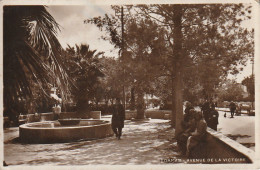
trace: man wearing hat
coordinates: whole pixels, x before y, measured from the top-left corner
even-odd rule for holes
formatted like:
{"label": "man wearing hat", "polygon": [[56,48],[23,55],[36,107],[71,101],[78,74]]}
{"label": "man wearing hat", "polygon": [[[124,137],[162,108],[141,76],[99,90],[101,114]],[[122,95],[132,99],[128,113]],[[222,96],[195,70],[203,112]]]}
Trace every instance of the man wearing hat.
{"label": "man wearing hat", "polygon": [[236,105],[232,100],[230,104],[229,107],[230,105],[231,118],[234,118],[234,114],[236,109]]}
{"label": "man wearing hat", "polygon": [[121,136],[122,132],[122,128],[124,127],[125,113],[124,107],[123,106],[120,102],[120,99],[118,98],[117,97],[116,102],[112,109],[112,129],[118,139],[119,140]]}

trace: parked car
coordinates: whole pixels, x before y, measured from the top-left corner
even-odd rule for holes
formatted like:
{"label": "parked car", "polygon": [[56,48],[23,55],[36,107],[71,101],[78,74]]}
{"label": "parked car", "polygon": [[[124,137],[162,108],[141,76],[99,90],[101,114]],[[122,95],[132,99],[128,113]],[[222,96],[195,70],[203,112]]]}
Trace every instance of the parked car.
{"label": "parked car", "polygon": [[250,114],[251,110],[251,105],[243,103],[239,103],[241,104],[238,104],[236,111],[237,109],[237,114],[245,113],[242,111],[246,111],[247,114]]}

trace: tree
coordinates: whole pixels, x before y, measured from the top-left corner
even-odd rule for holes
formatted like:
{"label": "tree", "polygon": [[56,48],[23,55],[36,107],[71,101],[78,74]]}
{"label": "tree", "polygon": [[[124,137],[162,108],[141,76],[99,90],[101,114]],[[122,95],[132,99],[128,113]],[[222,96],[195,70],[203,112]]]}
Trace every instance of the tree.
{"label": "tree", "polygon": [[242,87],[240,83],[238,83],[234,80],[226,80],[222,83],[223,84],[216,89],[220,102],[221,101],[241,101],[243,98],[243,94],[244,92]]}
{"label": "tree", "polygon": [[62,48],[56,36],[59,26],[51,15],[49,14],[44,6],[4,6],[4,13],[3,17],[4,21],[4,26],[3,28],[4,34],[3,38],[4,52],[3,60],[4,64],[4,104],[5,112],[12,113],[17,112],[15,107],[12,107],[22,101],[32,97],[33,92],[32,83],[37,83],[48,99],[50,94],[47,94],[46,89],[50,88],[51,84],[57,84],[62,91],[62,96],[64,100],[69,92],[69,80],[66,73],[63,68],[61,60],[61,54]]}
{"label": "tree", "polygon": [[[219,83],[219,81],[229,73],[238,73],[239,69],[236,65],[241,64],[245,64],[249,56],[252,56],[253,50],[253,30],[248,30],[240,26],[242,21],[250,18],[251,7],[247,5],[237,4],[210,4],[160,5],[138,5],[133,7],[135,12],[139,18],[145,19],[147,23],[152,22],[163,30],[165,53],[160,55],[160,60],[167,62],[162,62],[164,66],[164,74],[169,75],[169,81],[172,82],[172,101],[173,105],[172,112],[172,125],[176,127],[176,136],[181,130],[180,121],[181,123],[183,115],[183,88],[190,89],[192,85],[197,84],[201,86],[204,97],[209,97]],[[92,19],[91,22],[96,24],[100,28],[105,27],[110,36],[110,41],[116,45],[120,45],[120,35],[117,30],[118,23],[114,17],[110,18],[106,15],[104,18],[98,17]],[[190,72],[195,73],[194,76],[189,76]],[[131,37],[131,39],[137,39],[138,38]],[[145,63],[145,60],[140,62]],[[208,76],[210,74],[213,76]]]}
{"label": "tree", "polygon": [[[244,64],[247,59],[253,52],[253,31],[249,31],[239,25],[243,20],[248,19],[251,12],[251,7],[240,4],[188,4],[186,5],[139,5],[140,10],[139,11],[140,14],[155,21],[167,30],[166,35],[167,42],[172,49],[171,54],[172,57],[170,61],[173,66],[172,76],[174,81],[172,90],[174,95],[173,100],[174,106],[172,120],[173,124],[176,124],[176,136],[180,131],[180,123],[182,119],[182,95],[183,85],[186,85],[184,77],[187,73],[187,68],[197,65],[200,68],[212,62],[211,67],[216,66],[211,73],[217,72],[218,74],[212,76],[218,78],[222,76],[226,76],[228,72],[237,73],[239,68],[235,67],[240,63]],[[208,70],[202,68],[201,72],[197,71],[198,73],[202,73],[198,82],[204,86],[205,95],[209,95],[214,86],[218,81],[207,80]],[[174,117],[176,117],[176,123]]]}
{"label": "tree", "polygon": [[250,96],[252,102],[254,101],[255,89],[255,79],[254,75],[250,75],[252,76],[249,76],[243,79],[242,81],[242,85],[245,85]]}
{"label": "tree", "polygon": [[[118,84],[129,84],[128,88],[131,93],[131,101],[134,102],[135,98],[133,94],[137,94],[137,118],[144,119],[144,111],[145,107],[144,100],[144,93],[153,93],[157,79],[161,74],[165,67],[160,58],[164,54],[166,50],[163,38],[163,28],[159,29],[158,25],[151,21],[143,18],[139,18],[136,16],[129,15],[125,20],[125,31],[124,36],[125,38],[124,45],[127,50],[124,54],[123,58],[119,59],[123,68],[124,72],[123,78],[125,82],[118,82]],[[96,24],[101,29],[104,27],[109,34],[109,39],[111,43],[115,45],[115,47],[120,47],[122,41],[120,33],[117,26],[119,21],[114,17],[110,17],[106,15],[104,18],[98,17],[89,20],[89,22]],[[114,5],[113,8],[117,8]]]}
{"label": "tree", "polygon": [[103,70],[104,76],[101,80],[101,85],[104,90],[104,97],[106,104],[108,104],[109,100],[112,104],[116,98],[120,96],[122,96],[122,91],[119,89],[122,89],[123,81],[122,82],[123,76],[123,75],[121,71],[120,64],[119,60],[115,58],[109,57],[102,57],[100,60],[101,63],[103,67],[102,72]]}
{"label": "tree", "polygon": [[104,76],[103,72],[101,71],[102,67],[101,63],[99,62],[99,58],[104,52],[100,52],[96,53],[96,50],[90,50],[89,45],[82,44],[80,45],[75,45],[76,48],[72,47],[68,45],[64,62],[64,65],[66,65],[67,71],[71,78],[74,79],[76,87],[72,89],[72,94],[76,102],[77,110],[78,113],[84,113],[89,111],[89,101],[94,101],[99,102],[100,98],[100,85],[99,87],[100,82],[99,78]]}
{"label": "tree", "polygon": [[137,95],[137,104],[136,102],[137,110],[137,119],[143,119],[144,117],[145,104],[144,101],[144,94],[154,94],[155,86],[158,80],[157,78],[161,76],[163,71],[163,67],[162,60],[160,60],[161,56],[164,56],[166,49],[165,47],[163,33],[164,35],[164,30],[159,28],[157,24],[149,20],[132,16],[126,24],[126,35],[125,44],[129,50],[128,51],[128,55],[125,56],[124,60],[126,71],[128,75],[128,82],[135,91]]}

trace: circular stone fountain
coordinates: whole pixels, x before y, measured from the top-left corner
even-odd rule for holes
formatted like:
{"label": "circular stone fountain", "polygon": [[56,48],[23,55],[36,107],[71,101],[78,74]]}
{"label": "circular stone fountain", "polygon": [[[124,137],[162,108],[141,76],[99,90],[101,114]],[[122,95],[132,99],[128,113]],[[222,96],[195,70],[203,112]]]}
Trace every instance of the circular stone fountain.
{"label": "circular stone fountain", "polygon": [[66,123],[62,125],[59,121],[49,121],[32,123],[24,124],[19,126],[19,137],[22,143],[52,143],[67,142],[81,140],[88,140],[108,137],[113,135],[113,131],[112,131],[110,121],[98,120],[80,119],[78,123],[79,124],[70,125],[66,125]]}

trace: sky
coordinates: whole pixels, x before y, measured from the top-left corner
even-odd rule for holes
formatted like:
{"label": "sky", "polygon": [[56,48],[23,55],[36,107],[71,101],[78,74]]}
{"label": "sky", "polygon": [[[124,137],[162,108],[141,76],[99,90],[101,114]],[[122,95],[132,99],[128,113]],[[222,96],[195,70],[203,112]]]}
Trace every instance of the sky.
{"label": "sky", "polygon": [[[107,5],[100,5],[98,6],[89,4],[91,5],[85,6],[48,6],[47,9],[57,22],[60,26],[61,31],[58,34],[58,38],[64,49],[69,45],[72,46],[83,44],[88,44],[91,50],[97,49],[97,51],[103,51],[105,56],[116,57],[118,56],[117,50],[109,42],[101,39],[102,34],[104,37],[105,33],[100,31],[94,24],[88,24],[84,23],[84,20],[94,17],[100,16],[104,16],[105,13],[110,14],[114,14],[114,11]],[[240,83],[246,77],[252,74],[252,65],[250,61],[248,61],[247,64],[239,74],[235,75],[229,75],[228,78],[231,79],[236,79],[236,81]],[[243,23],[243,27],[251,27],[254,25],[252,19]]]}
{"label": "sky", "polygon": [[99,16],[104,16],[105,13],[109,13],[113,14],[113,10],[108,6],[49,6],[47,9],[57,22],[60,26],[61,31],[58,34],[58,38],[64,49],[68,45],[73,46],[76,44],[80,45],[81,44],[88,44],[91,50],[98,49],[96,50],[105,52],[106,56],[116,57],[117,53],[113,51],[114,47],[109,42],[102,39],[101,38],[102,35],[106,35],[102,32],[93,24],[88,23],[88,24],[84,23],[84,20],[94,17]]}

